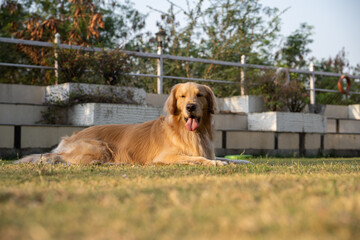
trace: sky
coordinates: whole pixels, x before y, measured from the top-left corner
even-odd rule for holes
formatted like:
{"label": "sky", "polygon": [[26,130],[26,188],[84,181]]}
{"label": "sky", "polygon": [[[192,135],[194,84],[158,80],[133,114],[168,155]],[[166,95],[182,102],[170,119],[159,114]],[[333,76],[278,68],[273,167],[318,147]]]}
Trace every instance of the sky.
{"label": "sky", "polygon": [[[287,36],[293,32],[299,27],[301,23],[305,22],[314,27],[312,37],[314,41],[310,46],[311,52],[308,57],[314,56],[317,59],[327,59],[334,56],[344,47],[351,66],[355,66],[360,63],[360,0],[259,0],[263,6],[276,7],[282,10],[289,8],[282,16],[281,35]],[[153,32],[157,31],[156,23],[160,18],[160,14],[147,7],[147,5],[151,5],[152,7],[163,11],[167,11],[170,5],[167,0],[158,0],[154,1],[144,0],[132,0],[136,7],[140,12],[149,14],[145,27]],[[186,0],[173,0],[173,2],[185,8],[186,4]]]}

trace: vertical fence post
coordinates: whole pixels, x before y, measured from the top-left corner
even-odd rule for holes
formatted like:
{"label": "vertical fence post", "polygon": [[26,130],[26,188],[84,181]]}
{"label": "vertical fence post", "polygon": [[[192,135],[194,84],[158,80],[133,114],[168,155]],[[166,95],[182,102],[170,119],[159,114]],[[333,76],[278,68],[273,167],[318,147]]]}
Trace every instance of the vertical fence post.
{"label": "vertical fence post", "polygon": [[162,48],[161,44],[159,44],[157,49],[157,53],[159,56],[159,58],[157,60],[157,76],[158,74],[157,83],[157,93],[159,94],[163,94],[163,63]]}
{"label": "vertical fence post", "polygon": [[[312,72],[310,75],[310,104],[315,104],[315,76]],[[309,71],[313,72],[314,70],[314,66],[313,62],[310,62],[309,69]]]}
{"label": "vertical fence post", "polygon": [[159,32],[155,33],[157,42],[158,42],[157,51],[157,55],[159,55],[159,57],[157,60],[157,73],[158,77],[157,80],[157,93],[159,94],[163,94],[163,54],[162,45],[165,39],[166,35],[166,34],[165,30],[161,27],[159,28]]}
{"label": "vertical fence post", "polygon": [[290,83],[290,76],[289,69],[285,69],[286,75],[286,84],[285,82],[286,85]]}
{"label": "vertical fence post", "polygon": [[59,47],[60,43],[60,34],[58,33],[55,34],[55,38],[54,42],[56,46],[55,51],[55,60],[54,64],[55,70],[55,82],[56,86],[58,84],[59,74],[59,70],[58,59],[57,61],[58,57],[58,53],[57,48]]}
{"label": "vertical fence post", "polygon": [[[247,94],[245,83],[245,70],[246,70],[245,66],[241,68],[241,81],[240,88],[241,94],[242,96]],[[245,55],[242,55],[241,58],[241,64],[246,64],[246,62]]]}

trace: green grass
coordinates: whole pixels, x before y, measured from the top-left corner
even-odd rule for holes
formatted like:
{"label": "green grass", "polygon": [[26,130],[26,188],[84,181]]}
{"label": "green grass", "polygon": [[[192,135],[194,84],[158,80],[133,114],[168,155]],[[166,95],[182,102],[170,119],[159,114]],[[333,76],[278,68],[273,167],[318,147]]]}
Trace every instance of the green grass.
{"label": "green grass", "polygon": [[360,239],[360,159],[250,159],[255,165],[233,165],[221,167],[187,166],[90,166],[34,165],[13,165],[0,160],[0,239]]}

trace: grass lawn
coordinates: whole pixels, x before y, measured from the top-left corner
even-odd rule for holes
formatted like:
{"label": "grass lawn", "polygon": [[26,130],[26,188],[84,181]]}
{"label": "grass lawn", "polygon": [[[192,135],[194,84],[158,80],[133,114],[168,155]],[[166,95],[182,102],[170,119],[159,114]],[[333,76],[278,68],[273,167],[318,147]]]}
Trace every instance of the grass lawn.
{"label": "grass lawn", "polygon": [[0,239],[360,239],[360,158],[352,159],[259,159],[250,159],[255,165],[233,165],[221,167],[187,166],[89,166],[13,165],[0,160]]}

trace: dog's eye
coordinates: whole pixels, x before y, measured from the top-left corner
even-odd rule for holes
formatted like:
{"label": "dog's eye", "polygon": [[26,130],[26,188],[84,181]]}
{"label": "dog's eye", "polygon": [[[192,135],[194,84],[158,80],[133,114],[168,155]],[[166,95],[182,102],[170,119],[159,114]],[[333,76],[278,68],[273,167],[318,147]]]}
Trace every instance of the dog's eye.
{"label": "dog's eye", "polygon": [[185,98],[185,95],[182,95],[181,98]]}
{"label": "dog's eye", "polygon": [[197,97],[202,97],[203,95],[199,93],[198,95],[197,93]]}

